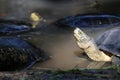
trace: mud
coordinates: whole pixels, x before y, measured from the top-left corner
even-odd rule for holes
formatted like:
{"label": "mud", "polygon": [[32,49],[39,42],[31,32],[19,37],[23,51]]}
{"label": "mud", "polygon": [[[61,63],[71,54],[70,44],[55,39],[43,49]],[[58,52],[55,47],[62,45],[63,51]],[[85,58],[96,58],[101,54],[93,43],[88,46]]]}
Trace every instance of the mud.
{"label": "mud", "polygon": [[96,69],[90,70],[81,70],[77,69],[75,70],[61,71],[62,70],[57,71],[59,70],[55,71],[57,70],[52,71],[54,70],[43,70],[45,71],[37,70],[31,70],[24,72],[13,72],[7,73],[9,72],[0,73],[1,76],[0,77],[1,80],[119,80],[120,77],[118,72],[115,70],[110,70],[112,69],[108,70],[103,70],[105,71],[101,70],[94,70]]}

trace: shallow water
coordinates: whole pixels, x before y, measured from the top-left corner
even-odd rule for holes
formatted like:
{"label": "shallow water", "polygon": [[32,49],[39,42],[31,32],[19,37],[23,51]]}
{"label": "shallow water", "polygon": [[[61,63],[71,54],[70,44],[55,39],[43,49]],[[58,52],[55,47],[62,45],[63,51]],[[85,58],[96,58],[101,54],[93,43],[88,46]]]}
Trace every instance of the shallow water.
{"label": "shallow water", "polygon": [[[75,29],[68,27],[70,28],[62,28],[51,24],[45,23],[41,23],[36,31],[31,32],[21,35],[18,36],[20,37],[26,39],[38,47],[43,49],[51,58],[48,60],[44,62],[35,64],[32,68],[43,68],[60,69],[64,69],[81,68],[101,68],[106,67],[111,65],[111,63],[108,63],[104,64],[104,62],[96,62],[91,60],[84,54],[82,54],[83,52],[77,45],[73,35],[73,30]],[[90,29],[92,28],[87,28],[85,29],[81,29],[84,31],[91,37],[95,39],[99,35],[103,32],[110,29],[110,28],[96,28]],[[44,24],[45,25],[41,27],[42,24]]]}

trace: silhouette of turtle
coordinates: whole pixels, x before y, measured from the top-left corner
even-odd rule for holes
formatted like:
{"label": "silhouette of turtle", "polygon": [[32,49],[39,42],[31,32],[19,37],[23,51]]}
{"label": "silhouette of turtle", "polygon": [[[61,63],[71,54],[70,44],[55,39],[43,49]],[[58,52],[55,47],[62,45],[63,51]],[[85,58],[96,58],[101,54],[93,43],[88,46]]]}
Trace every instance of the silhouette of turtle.
{"label": "silhouette of turtle", "polygon": [[19,33],[29,31],[36,27],[36,26],[39,22],[40,21],[44,19],[36,12],[32,12],[30,16],[30,20],[28,21],[22,20],[8,19],[0,19],[0,33],[2,34],[6,34]]}

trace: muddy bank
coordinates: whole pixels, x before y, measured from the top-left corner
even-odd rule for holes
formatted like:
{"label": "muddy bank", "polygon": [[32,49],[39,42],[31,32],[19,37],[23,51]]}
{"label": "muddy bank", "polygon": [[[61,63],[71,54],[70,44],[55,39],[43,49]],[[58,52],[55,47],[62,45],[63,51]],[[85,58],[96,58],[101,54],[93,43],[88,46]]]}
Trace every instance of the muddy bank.
{"label": "muddy bank", "polygon": [[9,72],[0,73],[0,79],[3,80],[119,80],[120,77],[119,74],[116,69],[114,69],[106,70],[108,69],[104,70],[94,70],[96,69],[90,70],[83,70],[75,69],[73,70],[64,71],[58,70],[30,70],[23,72],[13,72],[7,73]]}

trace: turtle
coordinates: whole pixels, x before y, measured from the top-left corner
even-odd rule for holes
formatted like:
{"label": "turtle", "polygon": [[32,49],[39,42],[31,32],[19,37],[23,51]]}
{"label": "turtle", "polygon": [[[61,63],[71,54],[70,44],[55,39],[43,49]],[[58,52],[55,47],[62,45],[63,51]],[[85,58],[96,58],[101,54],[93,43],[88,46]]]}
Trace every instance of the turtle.
{"label": "turtle", "polygon": [[81,28],[90,28],[88,27],[95,28],[105,27],[109,27],[112,26],[110,27],[116,26],[120,24],[120,19],[119,15],[115,14],[109,14],[105,13],[107,14],[103,13],[99,14],[101,13],[98,14],[92,13],[88,14],[81,14],[74,16],[69,16],[65,18],[57,20],[54,24],[55,24],[61,27],[69,27],[78,28],[76,27]]}
{"label": "turtle", "polygon": [[9,19],[0,19],[0,34],[3,34],[1,35],[6,34],[19,33],[23,32],[27,32],[33,30],[35,27],[36,29],[37,24],[38,26],[39,21],[42,21],[44,19],[36,12],[31,12],[30,16],[30,20],[26,21],[27,20],[23,20]]}
{"label": "turtle", "polygon": [[120,28],[117,28],[111,29],[107,31],[106,31],[98,36],[98,37],[94,42],[94,39],[90,37],[79,28],[76,28],[74,31],[74,35],[78,45],[82,50],[83,48],[83,51],[87,54],[89,58],[95,61],[98,61],[111,62],[116,65],[120,65]]}
{"label": "turtle", "polygon": [[38,48],[29,42],[24,40],[20,38],[14,37],[0,37],[0,71],[7,71],[22,70],[26,70],[33,66],[36,62],[40,61],[41,62],[48,59],[50,57],[46,55],[44,50],[43,50],[39,48]]}

